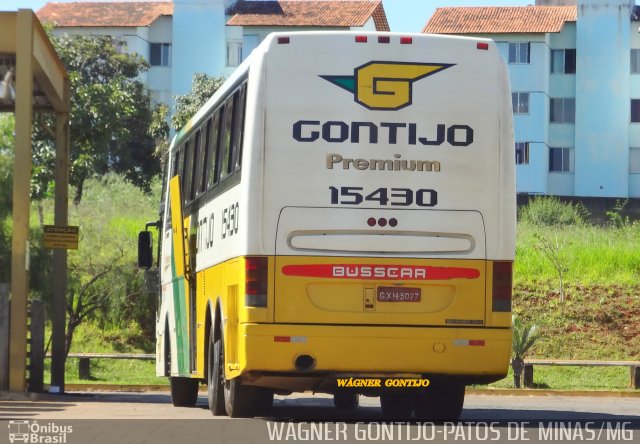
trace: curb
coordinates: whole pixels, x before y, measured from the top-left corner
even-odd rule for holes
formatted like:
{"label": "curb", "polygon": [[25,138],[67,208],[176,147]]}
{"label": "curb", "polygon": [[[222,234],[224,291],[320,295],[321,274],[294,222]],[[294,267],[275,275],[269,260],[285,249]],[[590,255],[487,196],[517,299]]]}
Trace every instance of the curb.
{"label": "curb", "polygon": [[469,395],[500,396],[557,396],[580,397],[599,397],[640,398],[640,390],[634,391],[616,391],[594,390],[590,391],[586,390],[554,390],[532,389],[471,389],[467,388],[465,393]]}
{"label": "curb", "polygon": [[[0,401],[24,401],[59,400],[66,396],[72,397],[86,393],[101,393],[108,392],[131,393],[169,393],[171,388],[167,385],[121,385],[99,384],[67,384],[65,394],[35,393],[19,393],[4,391],[0,391]],[[624,398],[640,398],[640,391],[618,391],[554,390],[526,389],[478,389],[466,388],[466,394],[477,396],[533,396],[540,397],[544,396],[553,397],[594,397],[603,398],[607,397]],[[206,394],[207,390],[205,386],[200,386],[200,393]]]}

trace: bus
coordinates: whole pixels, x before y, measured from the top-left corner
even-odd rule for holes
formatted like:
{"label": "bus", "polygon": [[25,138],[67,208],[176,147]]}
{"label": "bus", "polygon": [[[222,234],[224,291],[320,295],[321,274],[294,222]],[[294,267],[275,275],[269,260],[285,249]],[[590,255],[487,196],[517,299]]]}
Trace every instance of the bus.
{"label": "bus", "polygon": [[496,44],[488,39],[368,32],[293,32],[269,34],[174,138],[167,154],[159,222],[149,223],[139,239],[140,266],[152,267],[151,226],[158,229],[159,304],[157,315],[157,374],[169,377],[173,404],[181,406],[195,405],[200,383],[208,386],[208,405],[214,415],[249,417],[267,414],[275,395],[308,392],[331,394],[339,409],[357,408],[360,395],[378,397],[385,418],[455,419],[461,414],[466,384],[494,382],[506,376],[511,350],[512,267],[515,247],[515,160],[509,76]]}

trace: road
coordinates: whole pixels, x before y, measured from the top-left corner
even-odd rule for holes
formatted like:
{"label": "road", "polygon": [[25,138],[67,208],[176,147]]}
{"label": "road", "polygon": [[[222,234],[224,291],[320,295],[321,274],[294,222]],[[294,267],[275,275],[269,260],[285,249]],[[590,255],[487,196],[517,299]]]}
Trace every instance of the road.
{"label": "road", "polygon": [[[168,393],[77,393],[64,395],[47,395],[38,400],[0,401],[0,443],[9,442],[2,421],[24,419],[38,425],[30,431],[63,437],[64,427],[73,427],[63,441],[40,440],[39,442],[92,443],[147,442],[155,444],[167,442],[258,443],[277,441],[308,441],[315,437],[315,442],[343,442],[380,441],[404,442],[413,441],[447,442],[455,439],[473,442],[502,442],[526,440],[533,442],[564,442],[583,441],[614,442],[640,442],[640,397],[505,396],[497,395],[467,395],[463,415],[458,423],[431,424],[427,423],[384,423],[377,398],[361,398],[360,408],[343,414],[334,410],[330,395],[301,395],[290,397],[276,397],[270,417],[247,420],[229,420],[225,417],[212,417],[206,406],[206,398],[201,396],[195,408],[178,408],[171,406]],[[10,431],[19,425],[6,423]]]}

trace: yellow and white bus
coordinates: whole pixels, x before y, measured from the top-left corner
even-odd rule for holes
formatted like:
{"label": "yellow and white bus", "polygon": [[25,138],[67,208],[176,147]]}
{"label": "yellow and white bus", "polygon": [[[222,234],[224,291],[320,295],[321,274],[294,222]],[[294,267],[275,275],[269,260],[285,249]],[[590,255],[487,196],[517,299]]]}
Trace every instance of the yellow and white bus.
{"label": "yellow and white bus", "polygon": [[[159,227],[160,301],[157,322],[157,373],[169,377],[175,405],[195,405],[199,382],[208,383],[209,405],[214,415],[251,416],[264,414],[277,394],[307,391],[333,394],[336,407],[357,407],[359,395],[379,396],[383,413],[388,418],[457,418],[462,411],[465,384],[496,381],[506,376],[511,348],[511,288],[515,230],[514,146],[508,71],[494,43],[483,39],[385,33],[307,32],[270,34],[174,138],[168,156]],[[141,266],[150,267],[151,241],[149,231],[141,235]],[[412,389],[385,383],[392,378],[430,380]],[[375,382],[338,387],[341,377]]]}

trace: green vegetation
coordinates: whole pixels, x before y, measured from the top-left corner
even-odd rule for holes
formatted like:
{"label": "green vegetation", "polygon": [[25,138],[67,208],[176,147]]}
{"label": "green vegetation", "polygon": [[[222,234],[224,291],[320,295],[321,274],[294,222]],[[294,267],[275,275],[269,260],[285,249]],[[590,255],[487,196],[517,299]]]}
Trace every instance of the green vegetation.
{"label": "green vegetation", "polygon": [[[114,173],[120,174],[130,182],[148,192],[152,181],[160,171],[159,159],[153,156],[156,141],[150,132],[153,122],[153,110],[149,94],[138,78],[148,68],[148,64],[141,55],[120,50],[125,43],[107,36],[83,36],[66,34],[58,37],[51,36],[52,43],[69,74],[71,95],[70,132],[70,182],[75,191],[73,199],[76,204],[82,200],[84,183],[93,176]],[[54,122],[52,113],[38,113],[34,117],[32,195],[35,200],[52,195],[55,151],[53,136]]]}
{"label": "green vegetation", "polygon": [[557,280],[557,272],[554,266],[537,246],[540,237],[558,242],[561,246],[565,269],[565,280],[568,285],[632,285],[640,281],[640,251],[638,247],[640,239],[640,223],[621,228],[580,225],[561,227],[535,226],[527,222],[519,222],[518,229],[515,270],[514,275],[515,283],[525,285],[549,284]]}
{"label": "green vegetation", "polygon": [[203,73],[195,73],[192,80],[192,88],[190,92],[184,95],[175,96],[176,108],[171,120],[174,128],[178,132],[188,121],[208,100],[223,83],[225,79],[222,77],[213,77]]}
{"label": "green vegetation", "polygon": [[525,356],[534,344],[538,338],[535,325],[525,325],[520,318],[514,315],[512,317],[513,334],[512,347],[512,355],[511,366],[514,373],[514,384],[516,388],[520,388],[522,381],[522,374],[525,366],[524,361]]}
{"label": "green vegetation", "polygon": [[[72,352],[119,353],[152,353],[154,349],[153,336],[149,337],[148,332],[144,332],[136,322],[131,322],[125,326],[118,326],[111,324],[100,325],[96,322],[87,322],[78,327],[77,334],[73,342]],[[144,360],[119,360],[95,359],[91,360],[91,380],[80,380],[78,374],[78,358],[69,358],[66,363],[65,380],[66,384],[85,384],[89,383],[100,384],[145,385],[164,385],[168,383],[167,378],[155,376],[155,362]],[[46,360],[45,365],[45,381],[50,381],[50,360]],[[47,331],[46,336],[49,337],[51,331]]]}

